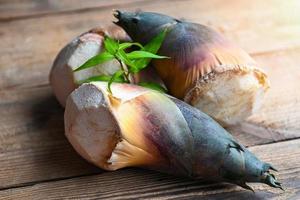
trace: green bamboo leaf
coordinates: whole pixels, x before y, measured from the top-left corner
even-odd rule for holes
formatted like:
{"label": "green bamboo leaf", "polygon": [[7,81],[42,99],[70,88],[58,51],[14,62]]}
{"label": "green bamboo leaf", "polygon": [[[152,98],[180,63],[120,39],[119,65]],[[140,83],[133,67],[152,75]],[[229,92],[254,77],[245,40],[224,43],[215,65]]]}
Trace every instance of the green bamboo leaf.
{"label": "green bamboo leaf", "polygon": [[124,50],[132,46],[137,46],[141,49],[145,48],[139,43],[134,43],[127,42],[119,44],[119,50]]}
{"label": "green bamboo leaf", "polygon": [[150,42],[145,45],[144,44],[144,49],[142,50],[147,51],[151,53],[156,54],[159,49],[161,46],[166,36],[169,31],[169,30],[170,29],[166,28],[163,30],[157,35],[153,38],[152,38]]}
{"label": "green bamboo leaf", "polygon": [[137,70],[137,67],[133,61],[129,59],[127,55],[124,50],[120,50],[120,48],[116,54],[116,57],[120,60],[124,62],[127,66],[129,71],[132,72]]}
{"label": "green bamboo leaf", "polygon": [[165,93],[167,92],[167,90],[159,84],[158,83],[150,82],[141,82],[137,85],[139,85],[143,87],[149,88],[160,92]]}
{"label": "green bamboo leaf", "polygon": [[118,50],[118,53],[117,51],[116,56],[119,60],[123,61],[126,65],[131,65],[131,60],[127,57],[126,53],[122,50]]}
{"label": "green bamboo leaf", "polygon": [[[146,51],[153,54],[156,54],[161,46],[166,36],[169,31],[167,28],[162,31],[156,36],[148,43],[144,46],[143,51]],[[135,71],[139,71],[144,68],[147,67],[151,60],[151,58],[142,58],[144,59],[139,59],[134,61],[135,66],[136,66],[139,68]]]}
{"label": "green bamboo leaf", "polygon": [[115,81],[121,78],[124,73],[124,71],[122,70],[117,70],[119,71],[115,72],[111,78],[108,83],[108,90],[111,94],[112,93],[111,89],[111,85],[113,82],[117,82]]}
{"label": "green bamboo leaf", "polygon": [[118,41],[115,40],[107,36],[106,36],[104,40],[104,44],[105,48],[110,54],[114,55],[117,51],[119,47],[119,45]]}
{"label": "green bamboo leaf", "polygon": [[[95,76],[89,77],[89,78],[78,82],[78,84],[88,83],[96,81],[103,81],[108,82],[112,77],[113,76],[103,75],[97,75],[99,76]],[[119,77],[115,79],[115,82],[122,83],[126,82],[123,77]]]}
{"label": "green bamboo leaf", "polygon": [[92,67],[94,67],[94,66],[108,61],[114,59],[114,56],[108,52],[107,51],[103,51],[103,52],[91,58],[82,65],[77,68],[74,70],[75,72],[78,71]]}
{"label": "green bamboo leaf", "polygon": [[139,51],[133,51],[129,53],[127,53],[127,57],[130,59],[134,59],[147,58],[153,58],[158,59],[167,58],[169,57],[157,55],[146,51],[141,51],[141,50]]}

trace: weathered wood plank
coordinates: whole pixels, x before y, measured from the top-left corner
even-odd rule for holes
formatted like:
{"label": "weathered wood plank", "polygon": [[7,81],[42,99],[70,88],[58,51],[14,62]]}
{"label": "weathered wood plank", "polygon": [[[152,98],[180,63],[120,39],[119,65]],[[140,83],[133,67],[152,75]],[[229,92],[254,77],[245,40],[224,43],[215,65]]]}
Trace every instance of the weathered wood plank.
{"label": "weathered wood plank", "polygon": [[136,3],[137,2],[146,1],[144,0],[109,0],[111,1],[103,0],[53,0],[49,1],[41,0],[0,0],[0,21],[4,21],[32,17],[51,14],[66,12],[72,12],[85,10],[92,9],[100,9],[104,7],[109,7],[116,6],[124,4]]}
{"label": "weathered wood plank", "polygon": [[31,182],[40,180],[55,179],[62,177],[76,176],[82,174],[89,174],[102,172],[90,165],[78,156],[64,137],[63,118],[63,111],[60,107],[51,93],[49,86],[41,86],[32,88],[18,88],[8,91],[0,91],[0,114],[1,112],[0,124],[0,188],[19,185],[26,182]]}
{"label": "weathered wood plank", "polygon": [[[2,169],[0,171],[0,187],[8,187],[25,183],[45,180],[55,178],[62,178],[79,175],[89,174],[92,167],[86,163],[73,151],[63,135],[64,131],[63,126],[63,110],[59,106],[52,94],[50,87],[46,85],[28,87],[22,86],[0,91],[0,112],[4,117],[0,118],[0,161]],[[267,95],[261,111],[239,126],[233,128],[232,131],[234,136],[245,145],[249,146],[300,137],[300,91],[298,90],[300,77],[297,60],[300,56],[300,51],[296,50],[287,51],[260,55],[255,56],[259,62],[266,66],[265,69],[269,75],[272,86]],[[13,162],[7,158],[15,158]]]}
{"label": "weathered wood plank", "polygon": [[[300,45],[300,13],[296,11],[300,9],[299,1],[295,0],[286,1],[276,0],[269,0],[263,1],[257,0],[253,1],[241,0],[243,1],[231,0],[230,2],[221,0],[203,1],[192,0],[180,1],[162,1],[154,0],[127,6],[125,5],[119,5],[114,8],[133,10],[140,8],[144,10],[160,12],[179,17],[183,17],[189,20],[209,25],[223,32],[226,36],[251,53],[268,51],[276,49],[298,46]],[[99,10],[91,10],[87,12],[77,13],[72,13],[34,18],[0,23],[0,35],[1,39],[0,48],[0,88],[4,88],[22,84],[41,84],[46,83],[47,78],[50,67],[55,56],[62,47],[75,36],[93,27],[103,24],[108,24],[112,20],[111,7]]]}
{"label": "weathered wood plank", "polygon": [[[47,83],[47,78],[51,63],[60,48],[74,36],[102,22],[106,25],[111,19],[111,9],[106,8],[100,11],[93,10],[82,13],[73,13],[0,23],[0,35],[1,39],[0,48],[0,88],[9,88],[0,91],[0,112],[4,117],[0,118],[0,161],[1,165],[0,176],[0,187],[7,187],[16,186],[33,182],[77,176],[100,172],[77,156],[63,136],[63,111],[59,107],[54,98]],[[300,29],[297,23],[300,14],[293,12],[298,5],[296,1],[281,1],[277,0],[257,1],[232,1],[232,3],[223,3],[219,0],[198,2],[194,0],[189,0],[184,2],[174,1],[170,2],[152,1],[142,5],[128,6],[124,5],[117,7],[132,10],[139,8],[165,13],[210,25],[218,29],[247,50],[255,53],[255,57],[269,74],[273,86],[267,96],[262,111],[258,113],[240,126],[234,128],[235,136],[246,145],[258,144],[300,137],[299,119],[300,107],[298,58],[300,57],[300,52],[297,48],[286,51],[269,53],[258,53],[266,51],[299,45],[299,37]],[[233,14],[231,10],[240,10]],[[282,11],[287,9],[288,13]]]}
{"label": "weathered wood plank", "polygon": [[289,141],[253,147],[249,148],[262,159],[272,163],[281,171],[275,175],[279,177],[278,178],[284,185],[285,191],[272,188],[266,185],[258,184],[249,184],[257,191],[254,193],[247,191],[235,186],[197,181],[179,178],[145,170],[131,169],[121,170],[113,172],[107,172],[100,175],[96,175],[51,182],[41,183],[25,187],[5,190],[0,192],[0,199],[22,199],[26,196],[26,199],[97,199],[168,199],[193,199],[197,198],[206,199],[264,199],[268,198],[285,199],[299,199],[300,191],[300,162],[298,158],[300,157],[300,140]]}

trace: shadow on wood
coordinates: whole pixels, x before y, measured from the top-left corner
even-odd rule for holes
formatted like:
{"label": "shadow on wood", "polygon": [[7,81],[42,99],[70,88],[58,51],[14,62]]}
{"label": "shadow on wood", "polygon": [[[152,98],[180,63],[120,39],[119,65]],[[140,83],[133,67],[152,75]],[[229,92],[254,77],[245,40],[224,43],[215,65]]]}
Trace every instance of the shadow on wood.
{"label": "shadow on wood", "polygon": [[[44,146],[41,156],[34,157],[36,162],[36,170],[40,170],[41,175],[49,172],[54,171],[59,172],[60,176],[64,176],[72,171],[77,172],[73,175],[78,176],[85,174],[93,174],[101,172],[101,170],[88,163],[82,158],[78,155],[67,140],[64,134],[64,109],[60,106],[55,97],[51,94],[46,96],[42,98],[31,107],[31,117],[33,120],[31,127],[37,130],[44,133],[36,136],[39,137],[39,141],[44,142],[50,144]],[[82,173],[78,172],[82,168]]]}

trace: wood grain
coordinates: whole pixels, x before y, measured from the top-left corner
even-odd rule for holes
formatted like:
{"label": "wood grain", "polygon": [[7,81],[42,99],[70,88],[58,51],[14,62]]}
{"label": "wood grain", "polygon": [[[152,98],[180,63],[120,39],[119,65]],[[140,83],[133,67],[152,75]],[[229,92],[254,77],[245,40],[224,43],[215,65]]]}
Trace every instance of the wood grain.
{"label": "wood grain", "polygon": [[[10,51],[16,51],[18,55],[10,54],[5,54],[10,56],[11,62],[0,68],[0,82],[5,80],[17,85],[0,91],[0,112],[5,114],[5,118],[0,118],[0,138],[1,162],[4,170],[0,171],[0,187],[8,187],[33,182],[86,174],[90,173],[91,166],[87,164],[74,153],[63,135],[63,112],[57,104],[47,83],[48,70],[51,64],[46,62],[53,59],[46,55],[39,53],[30,56],[27,61],[22,58],[23,51],[15,46]],[[300,137],[300,99],[300,94],[298,89],[300,73],[298,69],[298,60],[300,53],[298,48],[281,51],[254,54],[255,58],[269,75],[272,87],[267,95],[262,110],[241,125],[231,129],[235,136],[244,144],[248,146],[295,138]],[[54,37],[50,43],[43,47],[43,52],[55,49],[52,45],[63,38],[74,34],[74,30],[69,30],[62,26],[66,23],[62,21],[54,23],[53,19],[60,19],[60,17],[47,17],[49,24],[55,24],[62,23],[59,29],[53,30],[50,35],[45,32],[33,36],[46,42],[45,38],[52,37],[57,30],[59,34]],[[29,36],[33,29],[38,31],[39,27],[32,24],[28,31],[23,31]],[[34,43],[32,39],[27,42],[28,46],[32,45],[38,47],[42,44]],[[16,163],[5,159],[14,156]],[[61,165],[66,167],[60,171],[55,168]],[[49,158],[49,152],[56,151]],[[39,58],[41,63],[48,65],[47,67],[40,65]],[[51,162],[55,167],[47,167]],[[2,57],[0,59],[5,60],[10,57]],[[6,42],[12,42],[8,37]],[[33,50],[28,47],[27,52]],[[42,50],[35,47],[35,51]],[[32,172],[33,168],[39,172]],[[104,15],[102,19],[108,19]],[[8,172],[12,176],[7,176]],[[24,48],[26,45],[21,44]],[[22,168],[18,167],[23,164]]]}
{"label": "wood grain", "polygon": [[[254,53],[270,51],[298,46],[300,45],[300,26],[298,25],[300,21],[300,13],[296,11],[300,9],[299,1],[293,0],[288,1],[272,0],[260,1],[234,0],[230,3],[221,0],[201,1],[194,0],[178,1],[161,1],[155,0],[131,5],[119,5],[114,8],[126,10],[135,10],[139,8],[145,10],[165,13],[180,18],[182,17],[193,21],[208,25],[222,32],[230,39],[250,53]],[[6,88],[19,85],[45,84],[52,63],[56,55],[63,46],[74,37],[93,27],[110,23],[112,20],[111,8],[104,8],[100,10],[92,10],[85,12],[72,13],[57,15],[46,16],[0,23],[0,35],[1,39],[0,48],[0,88]],[[238,11],[233,14],[233,9]]]}
{"label": "wood grain", "polygon": [[[300,172],[299,149],[299,140],[291,140],[300,137],[300,72],[299,68],[300,46],[300,2],[296,0],[269,0],[261,1],[233,0],[225,1],[219,0],[201,1],[193,0],[177,1],[116,0],[106,1],[86,0],[84,6],[80,0],[45,1],[25,0],[1,0],[0,5],[0,136],[0,199],[58,199],[67,198],[96,199],[101,197],[111,199],[131,198],[158,199],[236,199],[261,199],[265,198],[288,199],[299,199]],[[286,192],[270,189],[265,186],[254,184],[255,194],[231,186],[177,178],[145,170],[129,169],[108,173],[95,168],[77,155],[63,135],[63,110],[56,101],[48,84],[48,74],[55,56],[64,45],[77,35],[95,26],[108,24],[112,21],[111,8],[133,11],[137,9],[160,12],[208,25],[218,30],[254,56],[269,76],[272,86],[265,99],[262,109],[239,126],[229,128],[240,142],[248,146],[261,145],[250,148],[264,160],[272,162],[281,170],[279,176],[287,188]],[[280,142],[276,144],[260,145],[273,142]]]}
{"label": "wood grain", "polygon": [[277,143],[252,147],[249,149],[257,154],[260,158],[266,161],[271,162],[281,171],[275,175],[284,184],[285,192],[262,184],[249,184],[257,191],[254,193],[240,188],[240,187],[224,184],[220,184],[184,179],[144,170],[134,169],[128,169],[112,172],[108,172],[98,175],[76,178],[65,180],[42,183],[15,189],[11,189],[0,191],[0,199],[22,199],[25,197],[28,199],[137,199],[200,199],[268,199],[272,198],[281,199],[299,199],[300,191],[300,162],[298,158],[300,157],[300,140],[295,140],[291,141]]}
{"label": "wood grain", "polygon": [[79,12],[88,10],[93,9],[101,9],[109,7],[113,7],[124,4],[130,4],[144,1],[146,0],[108,0],[110,1],[104,0],[53,0],[49,1],[33,0],[0,0],[0,21],[4,21],[20,19],[38,17],[45,15],[61,13],[74,12]]}
{"label": "wood grain", "polygon": [[[42,181],[54,178],[66,178],[72,176],[90,174],[92,167],[79,158],[70,146],[63,135],[64,131],[63,126],[63,111],[59,106],[52,94],[50,87],[47,84],[38,86],[18,86],[14,88],[0,91],[0,113],[5,113],[5,118],[0,118],[0,161],[2,168],[0,171],[0,187],[9,187],[23,184],[30,182]],[[257,55],[256,58],[262,64],[269,75],[272,86],[267,95],[261,111],[239,126],[231,128],[233,135],[243,144],[249,146],[296,138],[300,138],[300,91],[297,89],[299,85],[300,75],[297,61],[300,56],[300,51],[296,50],[282,51]],[[6,158],[14,158],[14,162]],[[62,170],[56,170],[61,166]],[[22,168],[18,167],[22,164]]]}
{"label": "wood grain", "polygon": [[63,111],[53,96],[51,91],[48,85],[44,86],[43,85],[32,88],[15,88],[12,90],[0,91],[0,112],[3,117],[0,118],[0,189],[10,186],[17,186],[25,183],[67,177],[77,176],[83,174],[91,174],[102,171],[90,165],[77,155],[64,137],[63,118]]}

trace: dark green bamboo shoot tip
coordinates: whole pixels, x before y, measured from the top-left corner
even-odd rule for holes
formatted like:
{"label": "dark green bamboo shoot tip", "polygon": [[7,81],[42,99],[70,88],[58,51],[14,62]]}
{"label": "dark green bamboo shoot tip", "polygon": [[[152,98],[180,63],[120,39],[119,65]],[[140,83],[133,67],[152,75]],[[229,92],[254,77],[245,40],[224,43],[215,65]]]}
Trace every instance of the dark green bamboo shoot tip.
{"label": "dark green bamboo shoot tip", "polygon": [[277,181],[274,175],[269,173],[267,173],[267,175],[265,179],[265,183],[270,186],[275,188],[279,188],[284,191],[284,189],[282,187],[281,183]]}

